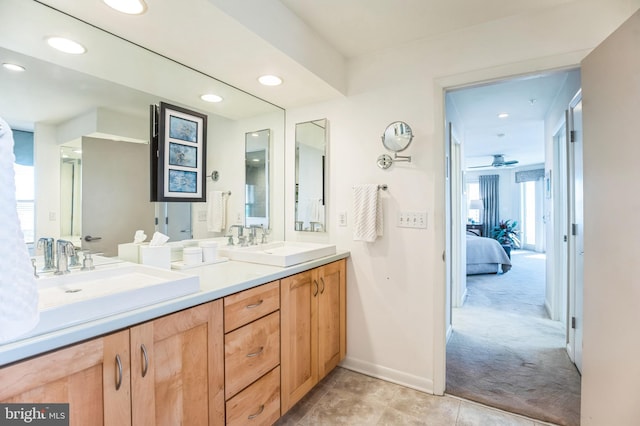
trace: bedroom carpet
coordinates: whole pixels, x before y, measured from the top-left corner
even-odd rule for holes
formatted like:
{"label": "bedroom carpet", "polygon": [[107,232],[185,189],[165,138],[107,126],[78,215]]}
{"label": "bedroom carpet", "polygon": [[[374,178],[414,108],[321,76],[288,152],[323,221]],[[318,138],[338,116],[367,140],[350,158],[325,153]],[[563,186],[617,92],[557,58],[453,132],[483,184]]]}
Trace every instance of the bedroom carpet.
{"label": "bedroom carpet", "polygon": [[580,375],[569,359],[565,349],[565,330],[561,323],[549,319],[544,306],[545,254],[519,250],[512,252],[513,267],[507,274],[487,275],[473,275],[467,277],[467,298],[463,308],[453,308],[453,332],[447,346],[447,362],[446,393],[533,418],[562,425],[579,425],[580,396]]}

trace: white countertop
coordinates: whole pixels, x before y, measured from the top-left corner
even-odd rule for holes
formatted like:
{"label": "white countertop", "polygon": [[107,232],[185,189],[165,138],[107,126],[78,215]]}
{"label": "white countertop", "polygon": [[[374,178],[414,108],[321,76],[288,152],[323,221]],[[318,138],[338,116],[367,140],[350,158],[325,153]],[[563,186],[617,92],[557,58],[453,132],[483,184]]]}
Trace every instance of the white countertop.
{"label": "white countertop", "polygon": [[0,366],[8,364],[102,335],[220,298],[244,290],[349,257],[350,252],[338,250],[336,254],[286,268],[242,262],[230,261],[179,271],[181,274],[198,275],[200,280],[200,292],[99,319],[81,323],[77,325],[48,333],[24,338],[0,345]]}

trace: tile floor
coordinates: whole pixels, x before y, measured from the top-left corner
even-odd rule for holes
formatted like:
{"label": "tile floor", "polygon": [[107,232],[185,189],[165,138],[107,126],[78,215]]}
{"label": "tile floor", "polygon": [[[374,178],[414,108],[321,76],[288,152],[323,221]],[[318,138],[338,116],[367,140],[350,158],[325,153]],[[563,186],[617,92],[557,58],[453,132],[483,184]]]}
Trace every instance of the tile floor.
{"label": "tile floor", "polygon": [[275,424],[279,426],[288,425],[343,425],[356,426],[382,425],[477,426],[539,426],[548,424],[497,410],[468,401],[449,396],[435,396],[367,376],[342,368],[337,368],[322,381],[284,416]]}

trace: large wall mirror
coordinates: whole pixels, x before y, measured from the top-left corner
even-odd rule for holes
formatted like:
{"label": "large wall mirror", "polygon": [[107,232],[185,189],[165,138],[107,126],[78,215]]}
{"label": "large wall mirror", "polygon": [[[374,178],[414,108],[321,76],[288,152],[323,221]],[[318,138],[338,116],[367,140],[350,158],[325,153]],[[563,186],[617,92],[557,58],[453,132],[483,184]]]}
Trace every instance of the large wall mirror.
{"label": "large wall mirror", "polygon": [[[18,73],[0,67],[0,113],[13,129],[33,132],[35,151],[34,242],[41,237],[68,238],[85,248],[108,255],[117,255],[117,244],[132,241],[135,230],[142,229],[149,236],[156,230],[172,232],[195,238],[223,236],[226,232],[209,232],[206,203],[194,203],[180,209],[149,202],[149,105],[163,101],[208,115],[207,175],[216,169],[219,180],[207,179],[207,192],[215,190],[230,191],[232,195],[228,198],[226,225],[237,224],[245,211],[245,134],[256,129],[271,129],[271,180],[266,188],[271,205],[285,202],[280,199],[284,185],[284,110],[206,75],[126,41],[35,1],[27,0],[3,0],[0,5],[3,24],[0,28],[0,63],[15,63],[25,69]],[[45,37],[52,34],[70,34],[88,49],[84,55],[67,55],[53,50],[45,43]],[[274,238],[284,239],[284,219],[267,221]],[[204,93],[215,93],[224,99],[218,103],[208,103],[199,98]],[[64,150],[71,150],[75,158],[63,159]],[[267,213],[264,218],[284,217]]]}
{"label": "large wall mirror", "polygon": [[326,232],[326,207],[325,203],[326,197],[326,152],[328,135],[327,130],[328,123],[326,119],[321,119],[296,124],[295,135],[296,139],[295,170],[295,231]]}
{"label": "large wall mirror", "polygon": [[249,226],[256,225],[261,226],[265,229],[269,229],[269,177],[270,169],[269,164],[270,130],[264,130],[245,133],[245,226]]}

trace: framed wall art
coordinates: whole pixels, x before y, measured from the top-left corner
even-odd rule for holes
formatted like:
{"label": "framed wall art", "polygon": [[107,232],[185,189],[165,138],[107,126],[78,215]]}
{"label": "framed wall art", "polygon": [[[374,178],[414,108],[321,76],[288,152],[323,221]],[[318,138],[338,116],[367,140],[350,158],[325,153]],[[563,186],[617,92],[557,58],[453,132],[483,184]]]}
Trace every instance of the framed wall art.
{"label": "framed wall art", "polygon": [[205,188],[207,131],[207,116],[203,114],[163,102],[151,106],[151,201],[186,202],[206,202]]}

